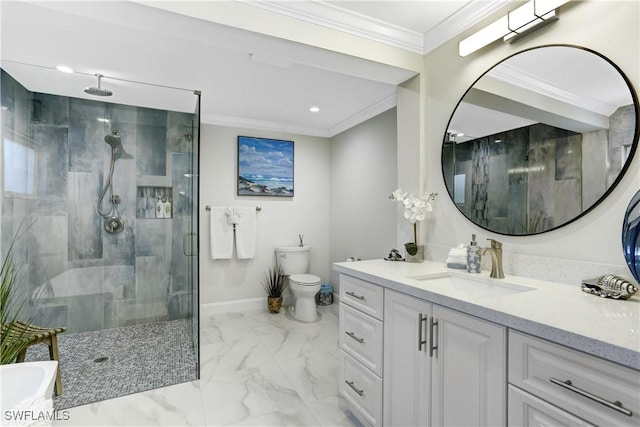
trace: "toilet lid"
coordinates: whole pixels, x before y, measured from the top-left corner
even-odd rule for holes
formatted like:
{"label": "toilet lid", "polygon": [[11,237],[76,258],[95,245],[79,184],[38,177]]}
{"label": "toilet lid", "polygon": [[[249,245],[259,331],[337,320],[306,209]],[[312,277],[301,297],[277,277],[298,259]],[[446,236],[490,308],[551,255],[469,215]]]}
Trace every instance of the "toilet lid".
{"label": "toilet lid", "polygon": [[296,284],[305,286],[309,286],[316,285],[320,282],[320,278],[317,276],[309,274],[297,274],[289,276],[289,281]]}

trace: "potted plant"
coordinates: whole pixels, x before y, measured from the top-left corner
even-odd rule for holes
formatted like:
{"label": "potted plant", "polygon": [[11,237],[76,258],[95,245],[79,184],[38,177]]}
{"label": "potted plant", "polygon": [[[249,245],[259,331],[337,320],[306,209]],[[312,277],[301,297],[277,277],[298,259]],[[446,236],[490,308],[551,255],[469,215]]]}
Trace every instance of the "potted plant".
{"label": "potted plant", "polygon": [[19,269],[15,265],[13,257],[13,249],[16,239],[14,238],[7,251],[6,255],[2,261],[2,265],[0,271],[0,324],[2,328],[0,336],[0,364],[4,365],[15,362],[16,358],[27,348],[28,344],[27,334],[24,332],[18,333],[10,327],[17,322],[26,298],[19,302],[16,293],[16,284],[18,280]]}
{"label": "potted plant", "polygon": [[287,285],[286,277],[283,273],[280,265],[276,262],[275,266],[270,267],[263,280],[262,285],[267,294],[267,302],[269,311],[273,313],[277,313],[280,311],[282,304],[282,295]]}
{"label": "potted plant", "polygon": [[409,242],[404,244],[407,254],[407,261],[421,262],[424,255],[421,250],[421,245],[418,245],[417,234],[417,223],[425,219],[428,213],[432,211],[432,202],[438,193],[426,193],[420,197],[416,197],[403,191],[402,189],[397,189],[391,194],[390,199],[404,204],[404,218],[413,224],[413,242]]}

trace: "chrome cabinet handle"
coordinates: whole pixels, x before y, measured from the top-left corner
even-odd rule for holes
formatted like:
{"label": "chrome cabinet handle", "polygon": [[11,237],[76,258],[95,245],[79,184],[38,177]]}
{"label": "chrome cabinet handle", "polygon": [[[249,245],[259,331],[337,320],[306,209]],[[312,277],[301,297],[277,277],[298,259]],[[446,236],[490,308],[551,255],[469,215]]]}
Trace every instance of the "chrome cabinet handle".
{"label": "chrome cabinet handle", "polygon": [[[429,322],[430,326],[429,347],[429,353],[430,357],[434,357],[434,352],[437,358],[437,351],[438,347],[437,343],[439,338],[439,334],[437,334],[438,328],[438,321],[433,317],[431,317]],[[434,330],[436,331],[434,334]],[[434,336],[436,337],[434,340]],[[434,344],[435,341],[435,346]]]}
{"label": "chrome cabinet handle", "polygon": [[424,316],[423,313],[419,313],[418,316],[419,327],[418,330],[418,351],[422,353],[422,346],[427,344],[426,337],[424,340],[423,337],[423,323],[424,321],[426,325],[427,317],[428,316]]}
{"label": "chrome cabinet handle", "polygon": [[364,338],[360,338],[355,335],[355,333],[349,331],[345,331],[345,334],[362,344],[365,341]]}
{"label": "chrome cabinet handle", "polygon": [[345,380],[345,383],[355,391],[359,396],[363,396],[364,394],[364,390],[356,388],[353,381],[351,381]]}
{"label": "chrome cabinet handle", "polygon": [[353,297],[358,299],[361,300],[365,300],[365,298],[366,297],[355,294],[353,291],[347,291],[346,294]]}
{"label": "chrome cabinet handle", "polygon": [[576,387],[572,384],[571,380],[562,381],[551,377],[550,382],[575,393],[601,404],[630,417],[632,416],[632,412],[624,407],[620,401],[611,402],[607,400]]}

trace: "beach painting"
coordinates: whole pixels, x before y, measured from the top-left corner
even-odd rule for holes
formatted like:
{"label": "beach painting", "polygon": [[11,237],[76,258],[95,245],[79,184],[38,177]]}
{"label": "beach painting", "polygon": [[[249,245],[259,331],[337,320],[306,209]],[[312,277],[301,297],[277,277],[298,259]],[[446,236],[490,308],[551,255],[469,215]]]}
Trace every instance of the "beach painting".
{"label": "beach painting", "polygon": [[238,178],[237,195],[264,196],[273,196],[294,197],[294,142],[292,141],[243,136],[238,136]]}

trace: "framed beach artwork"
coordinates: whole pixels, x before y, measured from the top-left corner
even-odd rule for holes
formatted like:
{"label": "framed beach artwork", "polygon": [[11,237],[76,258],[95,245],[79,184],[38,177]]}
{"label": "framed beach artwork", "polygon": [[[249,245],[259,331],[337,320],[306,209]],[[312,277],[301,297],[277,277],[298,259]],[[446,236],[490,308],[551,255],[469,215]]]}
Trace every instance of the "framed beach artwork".
{"label": "framed beach artwork", "polygon": [[290,141],[256,137],[238,136],[238,171],[237,192],[239,196],[247,195],[256,196],[270,196],[293,197],[294,193],[294,142]]}

